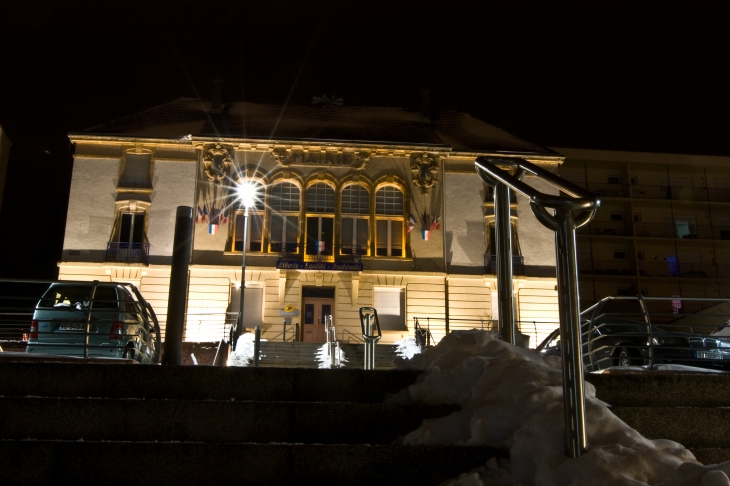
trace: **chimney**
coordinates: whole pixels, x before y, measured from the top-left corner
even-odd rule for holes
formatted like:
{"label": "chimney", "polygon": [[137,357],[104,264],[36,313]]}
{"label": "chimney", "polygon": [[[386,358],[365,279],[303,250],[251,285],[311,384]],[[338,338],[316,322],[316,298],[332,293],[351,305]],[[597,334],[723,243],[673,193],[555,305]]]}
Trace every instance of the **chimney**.
{"label": "chimney", "polygon": [[222,106],[222,99],[223,79],[219,78],[215,78],[213,81],[213,88],[212,107],[211,111],[216,114],[220,114]]}
{"label": "chimney", "polygon": [[430,96],[431,89],[420,89],[421,98],[420,113],[422,117],[430,121],[431,117]]}

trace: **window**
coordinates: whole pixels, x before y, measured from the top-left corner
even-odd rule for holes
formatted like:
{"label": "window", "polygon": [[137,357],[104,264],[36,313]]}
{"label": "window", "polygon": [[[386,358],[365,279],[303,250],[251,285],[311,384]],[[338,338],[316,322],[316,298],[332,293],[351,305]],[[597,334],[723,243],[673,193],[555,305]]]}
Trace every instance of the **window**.
{"label": "window", "polygon": [[390,330],[394,331],[407,330],[405,323],[405,299],[404,290],[400,288],[389,288],[385,287],[381,288],[376,287],[374,290],[374,307],[378,314],[378,319],[381,330],[387,331]]}
{"label": "window", "polygon": [[120,248],[130,248],[137,244],[144,243],[146,239],[145,232],[145,225],[146,213],[137,211],[133,212],[129,210],[123,210],[119,215],[116,227],[116,231],[112,241],[118,242]]}
{"label": "window", "polygon": [[[265,192],[264,187],[260,182],[251,183],[255,186],[255,192],[258,196],[254,200],[254,206],[249,208],[247,239],[247,251],[257,252],[261,252],[263,248],[263,232],[264,212],[265,208],[264,199]],[[240,209],[235,212],[233,235],[233,251],[242,251],[243,246],[244,228],[243,222],[244,216],[244,211]]]}
{"label": "window", "polygon": [[[496,229],[496,225],[494,220],[489,223],[489,228],[488,255],[497,255]],[[512,248],[513,256],[521,256],[521,251],[517,234],[516,228],[514,223],[511,224],[512,238]]]}
{"label": "window", "polygon": [[624,219],[624,215],[621,213],[611,213],[610,216],[610,220],[613,221],[623,221]]}
{"label": "window", "polygon": [[[322,182],[313,184],[306,189],[307,200],[306,207],[307,211],[306,226],[306,238],[305,255],[324,255],[329,256],[333,255],[334,229],[335,192],[333,187],[326,183]],[[325,214],[315,214],[317,213],[327,213]]]}
{"label": "window", "polygon": [[377,190],[375,202],[376,204],[376,256],[385,256],[400,257],[404,256],[404,200],[403,193],[398,187],[392,186],[384,186]]}
{"label": "window", "polygon": [[617,250],[613,252],[614,259],[626,259],[627,253],[626,255],[626,251],[622,250]]}
{"label": "window", "polygon": [[271,214],[269,222],[270,240],[270,252],[283,252],[296,253],[299,233],[300,191],[298,186],[290,182],[282,182],[275,185],[271,188],[270,199],[269,203]]}
{"label": "window", "polygon": [[610,184],[620,184],[621,182],[621,177],[617,175],[609,175],[607,178],[607,183]]}
{"label": "window", "polygon": [[362,186],[353,184],[345,187],[342,192],[341,197],[341,254],[356,254],[365,255],[369,254],[369,224],[370,202],[370,194],[368,190]]}

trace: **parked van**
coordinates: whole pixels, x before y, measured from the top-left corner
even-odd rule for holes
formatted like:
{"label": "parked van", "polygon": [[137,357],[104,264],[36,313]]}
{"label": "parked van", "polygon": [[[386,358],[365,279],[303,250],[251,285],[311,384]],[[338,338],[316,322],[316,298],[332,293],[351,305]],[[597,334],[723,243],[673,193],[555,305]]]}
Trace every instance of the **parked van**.
{"label": "parked van", "polygon": [[26,352],[80,357],[101,358],[131,359],[141,363],[159,363],[161,340],[159,324],[153,309],[145,300],[134,285],[125,283],[81,282],[53,283],[37,304],[33,315]]}

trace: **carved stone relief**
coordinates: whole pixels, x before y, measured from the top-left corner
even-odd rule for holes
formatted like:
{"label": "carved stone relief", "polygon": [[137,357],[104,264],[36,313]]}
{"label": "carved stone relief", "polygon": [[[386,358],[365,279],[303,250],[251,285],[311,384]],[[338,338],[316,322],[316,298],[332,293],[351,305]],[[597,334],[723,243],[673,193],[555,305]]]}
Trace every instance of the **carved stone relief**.
{"label": "carved stone relief", "polygon": [[233,158],[227,149],[221,146],[221,144],[215,144],[215,146],[207,150],[203,159],[203,170],[208,179],[216,185],[220,184],[221,181],[224,180],[229,173],[230,168],[233,162]]}
{"label": "carved stone relief", "polygon": [[422,190],[424,194],[437,183],[437,176],[439,165],[438,160],[426,153],[419,155],[414,155],[411,160],[410,168],[412,173],[413,184]]}
{"label": "carved stone relief", "polygon": [[294,150],[288,150],[284,148],[276,148],[270,152],[272,156],[280,166],[284,167],[293,166],[313,166],[336,167],[350,167],[356,169],[364,169],[371,157],[370,151],[350,152],[316,151]]}

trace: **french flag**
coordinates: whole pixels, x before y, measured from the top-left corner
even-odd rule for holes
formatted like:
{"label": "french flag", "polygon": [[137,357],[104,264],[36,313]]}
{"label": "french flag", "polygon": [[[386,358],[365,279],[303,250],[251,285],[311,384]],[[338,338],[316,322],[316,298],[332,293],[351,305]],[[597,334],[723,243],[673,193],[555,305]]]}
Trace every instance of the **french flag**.
{"label": "french flag", "polygon": [[208,233],[212,235],[216,235],[218,232],[218,224],[215,224],[211,223],[210,225],[209,223],[209,228]]}
{"label": "french flag", "polygon": [[431,232],[430,230],[422,230],[422,238],[424,241],[428,241],[430,240]]}

